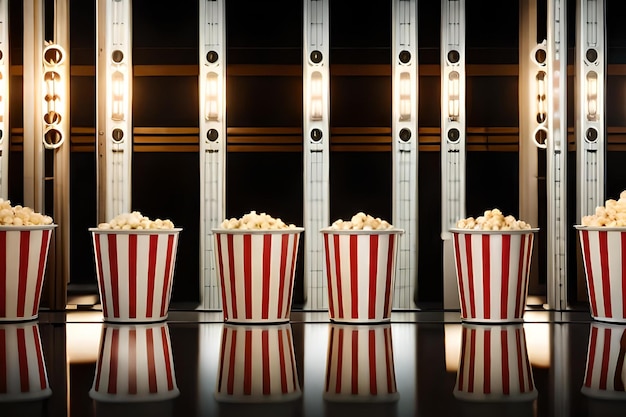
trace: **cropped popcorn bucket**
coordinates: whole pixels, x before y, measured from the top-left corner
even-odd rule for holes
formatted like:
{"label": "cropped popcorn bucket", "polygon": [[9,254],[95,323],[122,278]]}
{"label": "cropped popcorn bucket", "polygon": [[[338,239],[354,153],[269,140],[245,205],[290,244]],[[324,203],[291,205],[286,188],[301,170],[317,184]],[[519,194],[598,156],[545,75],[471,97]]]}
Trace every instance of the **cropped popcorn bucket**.
{"label": "cropped popcorn bucket", "polygon": [[104,319],[107,322],[155,322],[167,319],[171,295],[180,228],[139,230],[120,230],[89,228],[92,233],[97,277]]}
{"label": "cropped popcorn bucket", "polygon": [[588,397],[609,400],[626,400],[626,327],[620,324],[615,324],[592,322],[590,328],[585,374],[581,392]]}
{"label": "cropped popcorn bucket", "polygon": [[330,319],[334,322],[347,323],[374,323],[387,322],[391,320],[393,293],[395,279],[398,241],[404,231],[400,229],[368,230],[343,230],[327,228],[321,230],[323,237],[325,257]]}
{"label": "cropped popcorn bucket", "polygon": [[48,380],[47,371],[41,339],[37,322],[27,322],[23,323],[6,323],[0,324],[0,376],[0,408],[7,412],[5,403],[41,400],[49,397],[52,393]]}
{"label": "cropped popcorn bucket", "polygon": [[591,316],[596,320],[608,322],[626,323],[626,228],[610,227],[597,227],[576,225],[575,227],[578,231],[583,259]]}
{"label": "cropped popcorn bucket", "polygon": [[[302,394],[299,381],[294,350],[292,332],[290,323],[261,325],[224,324],[222,333],[219,364],[215,395],[216,400],[222,403],[285,403],[301,398]],[[275,415],[288,415],[279,413]]]}
{"label": "cropped popcorn bucket", "polygon": [[254,230],[238,229],[214,229],[214,250],[221,289],[223,317],[225,322],[240,323],[282,323],[290,320],[294,281],[300,236],[304,228],[291,228],[287,229]]}
{"label": "cropped popcorn bucket", "polygon": [[537,398],[538,394],[535,386],[527,348],[523,324],[491,325],[482,324],[478,325],[462,323],[462,333],[461,350],[455,387],[453,393],[456,398],[467,401],[484,402],[512,402],[531,401]]}
{"label": "cropped popcorn bucket", "polygon": [[337,402],[396,402],[399,398],[396,384],[392,340],[391,323],[367,325],[342,324],[330,323],[327,357],[325,385],[323,397],[326,401]]}
{"label": "cropped popcorn bucket", "polygon": [[529,229],[498,231],[463,229],[450,229],[452,234],[462,320],[468,322],[521,322],[525,311],[527,296],[529,275],[531,266],[534,235],[539,229]]}
{"label": "cropped popcorn bucket", "polygon": [[56,225],[14,226],[0,226],[0,322],[25,321],[36,319],[38,315],[41,294],[43,287],[51,236]]}
{"label": "cropped popcorn bucket", "polygon": [[168,323],[160,323],[128,324],[103,324],[100,347],[93,384],[89,394],[92,399],[103,402],[127,403],[160,401],[172,399],[180,395],[176,380]]}

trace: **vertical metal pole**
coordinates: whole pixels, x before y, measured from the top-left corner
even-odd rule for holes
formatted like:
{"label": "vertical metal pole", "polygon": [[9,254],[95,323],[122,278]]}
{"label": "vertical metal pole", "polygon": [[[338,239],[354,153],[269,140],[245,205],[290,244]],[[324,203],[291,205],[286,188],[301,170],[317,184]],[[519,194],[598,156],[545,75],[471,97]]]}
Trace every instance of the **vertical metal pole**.
{"label": "vertical metal pole", "polygon": [[547,148],[547,171],[546,175],[547,187],[547,232],[548,270],[547,274],[548,284],[547,292],[549,308],[564,310],[567,306],[567,223],[566,214],[567,192],[566,176],[567,168],[567,25],[566,0],[548,0],[547,65],[547,114],[548,137],[546,142]]}
{"label": "vertical metal pole", "polygon": [[9,25],[8,0],[0,0],[0,198],[6,200],[8,197],[8,187],[9,183],[8,172],[9,157],[10,135],[9,112],[9,73],[10,65],[9,54],[10,50],[9,45]]}
{"label": "vertical metal pole", "polygon": [[393,0],[392,27],[393,34],[392,69],[393,97],[392,141],[393,169],[393,225],[405,230],[405,235],[399,242],[396,280],[394,288],[393,307],[405,309],[416,307],[415,303],[417,276],[417,238],[418,234],[417,219],[417,188],[418,116],[417,112],[418,80],[418,33],[417,26],[418,20],[416,0]]}
{"label": "vertical metal pole", "polygon": [[200,65],[198,85],[199,89],[199,111],[201,196],[200,242],[201,250],[201,279],[202,309],[220,309],[221,305],[213,244],[213,235],[212,228],[219,226],[224,217],[226,142],[225,94],[226,86],[225,5],[223,0],[201,0],[199,12],[199,61]]}
{"label": "vertical metal pole", "polygon": [[460,308],[451,235],[449,228],[455,226],[457,220],[465,217],[466,182],[465,177],[466,166],[465,161],[466,126],[465,93],[465,0],[442,0],[441,5],[441,132],[442,229],[441,236],[443,240],[444,309]]}
{"label": "vertical metal pole", "polygon": [[329,225],[329,144],[330,140],[329,115],[329,0],[304,0],[303,51],[303,111],[304,205],[304,269],[305,309],[328,309],[328,298],[324,262],[323,242],[319,230]]}
{"label": "vertical metal pole", "polygon": [[97,0],[97,33],[98,53],[96,58],[97,78],[97,117],[98,147],[98,221],[105,221],[131,209],[131,174],[132,140],[132,22],[131,14],[132,10],[131,0]]}

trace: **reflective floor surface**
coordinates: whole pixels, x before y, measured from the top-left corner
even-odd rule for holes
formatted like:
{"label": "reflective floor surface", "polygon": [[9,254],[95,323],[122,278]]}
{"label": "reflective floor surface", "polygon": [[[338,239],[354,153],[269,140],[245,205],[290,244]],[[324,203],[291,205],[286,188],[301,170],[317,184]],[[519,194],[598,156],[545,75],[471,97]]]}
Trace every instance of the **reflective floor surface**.
{"label": "reflective floor surface", "polygon": [[626,325],[595,322],[585,310],[560,312],[526,311],[523,323],[498,325],[461,323],[458,312],[429,311],[393,312],[391,323],[349,325],[329,322],[328,313],[293,311],[289,323],[264,325],[224,324],[221,312],[171,311],[166,322],[133,325],[103,323],[101,311],[71,311],[64,313],[41,312],[37,321],[0,326],[0,415],[15,416],[324,416],[551,416],[623,416],[626,412],[625,380]]}

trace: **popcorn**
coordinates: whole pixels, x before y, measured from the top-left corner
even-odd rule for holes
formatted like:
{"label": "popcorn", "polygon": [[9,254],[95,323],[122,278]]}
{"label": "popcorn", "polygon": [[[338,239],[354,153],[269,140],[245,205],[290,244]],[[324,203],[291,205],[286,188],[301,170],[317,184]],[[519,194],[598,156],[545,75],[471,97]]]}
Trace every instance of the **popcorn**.
{"label": "popcorn", "polygon": [[620,193],[620,197],[617,201],[613,199],[609,199],[605,201],[605,205],[596,207],[595,214],[582,217],[582,226],[605,227],[626,227],[626,189]]}
{"label": "popcorn", "polygon": [[460,229],[483,230],[492,230],[496,231],[503,230],[517,230],[530,229],[531,225],[521,220],[517,220],[514,216],[510,215],[504,216],[500,210],[496,208],[490,210],[486,210],[483,214],[475,219],[471,217],[457,221],[456,227]]}
{"label": "popcorn", "polygon": [[24,226],[49,225],[53,223],[53,219],[49,216],[36,212],[31,208],[19,205],[11,206],[11,201],[0,198],[0,226]]}
{"label": "popcorn", "polygon": [[253,210],[238,219],[234,218],[226,219],[222,222],[221,227],[225,229],[256,230],[269,230],[292,229],[297,227],[293,224],[288,225],[279,218],[275,218],[265,213],[256,214],[258,213]]}
{"label": "popcorn", "polygon": [[339,219],[332,223],[331,229],[342,230],[384,230],[393,228],[393,226],[385,220],[381,220],[379,217],[375,218],[367,213],[359,212],[353,216],[350,221],[346,221]]}
{"label": "popcorn", "polygon": [[98,229],[111,230],[143,230],[166,229],[173,229],[174,225],[172,221],[167,219],[165,220],[160,219],[152,220],[147,217],[142,215],[139,211],[134,211],[132,212],[119,214],[108,222],[101,223],[98,225]]}

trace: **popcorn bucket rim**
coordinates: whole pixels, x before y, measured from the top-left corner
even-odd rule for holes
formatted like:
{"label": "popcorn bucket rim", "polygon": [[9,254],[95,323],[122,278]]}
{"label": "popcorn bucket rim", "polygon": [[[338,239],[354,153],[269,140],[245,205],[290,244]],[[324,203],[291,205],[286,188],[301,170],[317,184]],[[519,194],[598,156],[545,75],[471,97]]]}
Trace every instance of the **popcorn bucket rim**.
{"label": "popcorn bucket rim", "polygon": [[304,227],[293,227],[295,228],[271,229],[235,229],[217,228],[213,228],[212,231],[215,234],[227,234],[240,235],[249,234],[253,235],[274,234],[294,234],[304,232]]}
{"label": "popcorn bucket rim", "polygon": [[12,226],[0,226],[0,232],[3,231],[22,231],[45,230],[51,230],[57,227],[59,225],[55,224],[51,224],[47,225],[34,225]]}
{"label": "popcorn bucket rim", "polygon": [[130,394],[126,393],[120,394],[113,394],[101,393],[92,388],[89,392],[89,397],[97,401],[112,403],[133,403],[154,402],[171,400],[178,397],[181,393],[177,386],[175,388],[167,392],[146,394]]}
{"label": "popcorn bucket rim", "polygon": [[538,228],[519,229],[503,230],[491,230],[473,229],[451,228],[450,227],[449,232],[459,234],[469,234],[492,235],[524,235],[532,233],[536,233],[541,230]]}
{"label": "popcorn bucket rim", "polygon": [[364,230],[360,229],[334,229],[330,227],[326,227],[319,230],[324,234],[352,235],[379,235],[398,234],[400,235],[405,233],[404,229],[395,228],[381,229]]}
{"label": "popcorn bucket rim", "polygon": [[608,231],[606,232],[613,231],[622,232],[626,231],[626,227],[608,226],[594,226],[578,225],[574,225],[574,228],[580,231],[586,230],[591,231]]}
{"label": "popcorn bucket rim", "polygon": [[174,232],[178,233],[183,230],[181,227],[178,227],[166,229],[100,229],[96,227],[93,227],[88,229],[91,232],[101,234],[147,234],[170,234]]}
{"label": "popcorn bucket rim", "polygon": [[288,403],[300,399],[302,396],[302,389],[298,389],[289,393],[279,393],[266,395],[260,394],[247,395],[241,394],[227,394],[216,392],[214,393],[214,397],[218,402],[225,403],[257,404],[277,404]]}
{"label": "popcorn bucket rim", "polygon": [[538,390],[535,388],[529,391],[523,393],[509,394],[475,392],[471,393],[459,390],[456,387],[453,392],[453,396],[458,399],[463,401],[480,403],[478,402],[497,403],[520,403],[535,400],[538,396]]}

